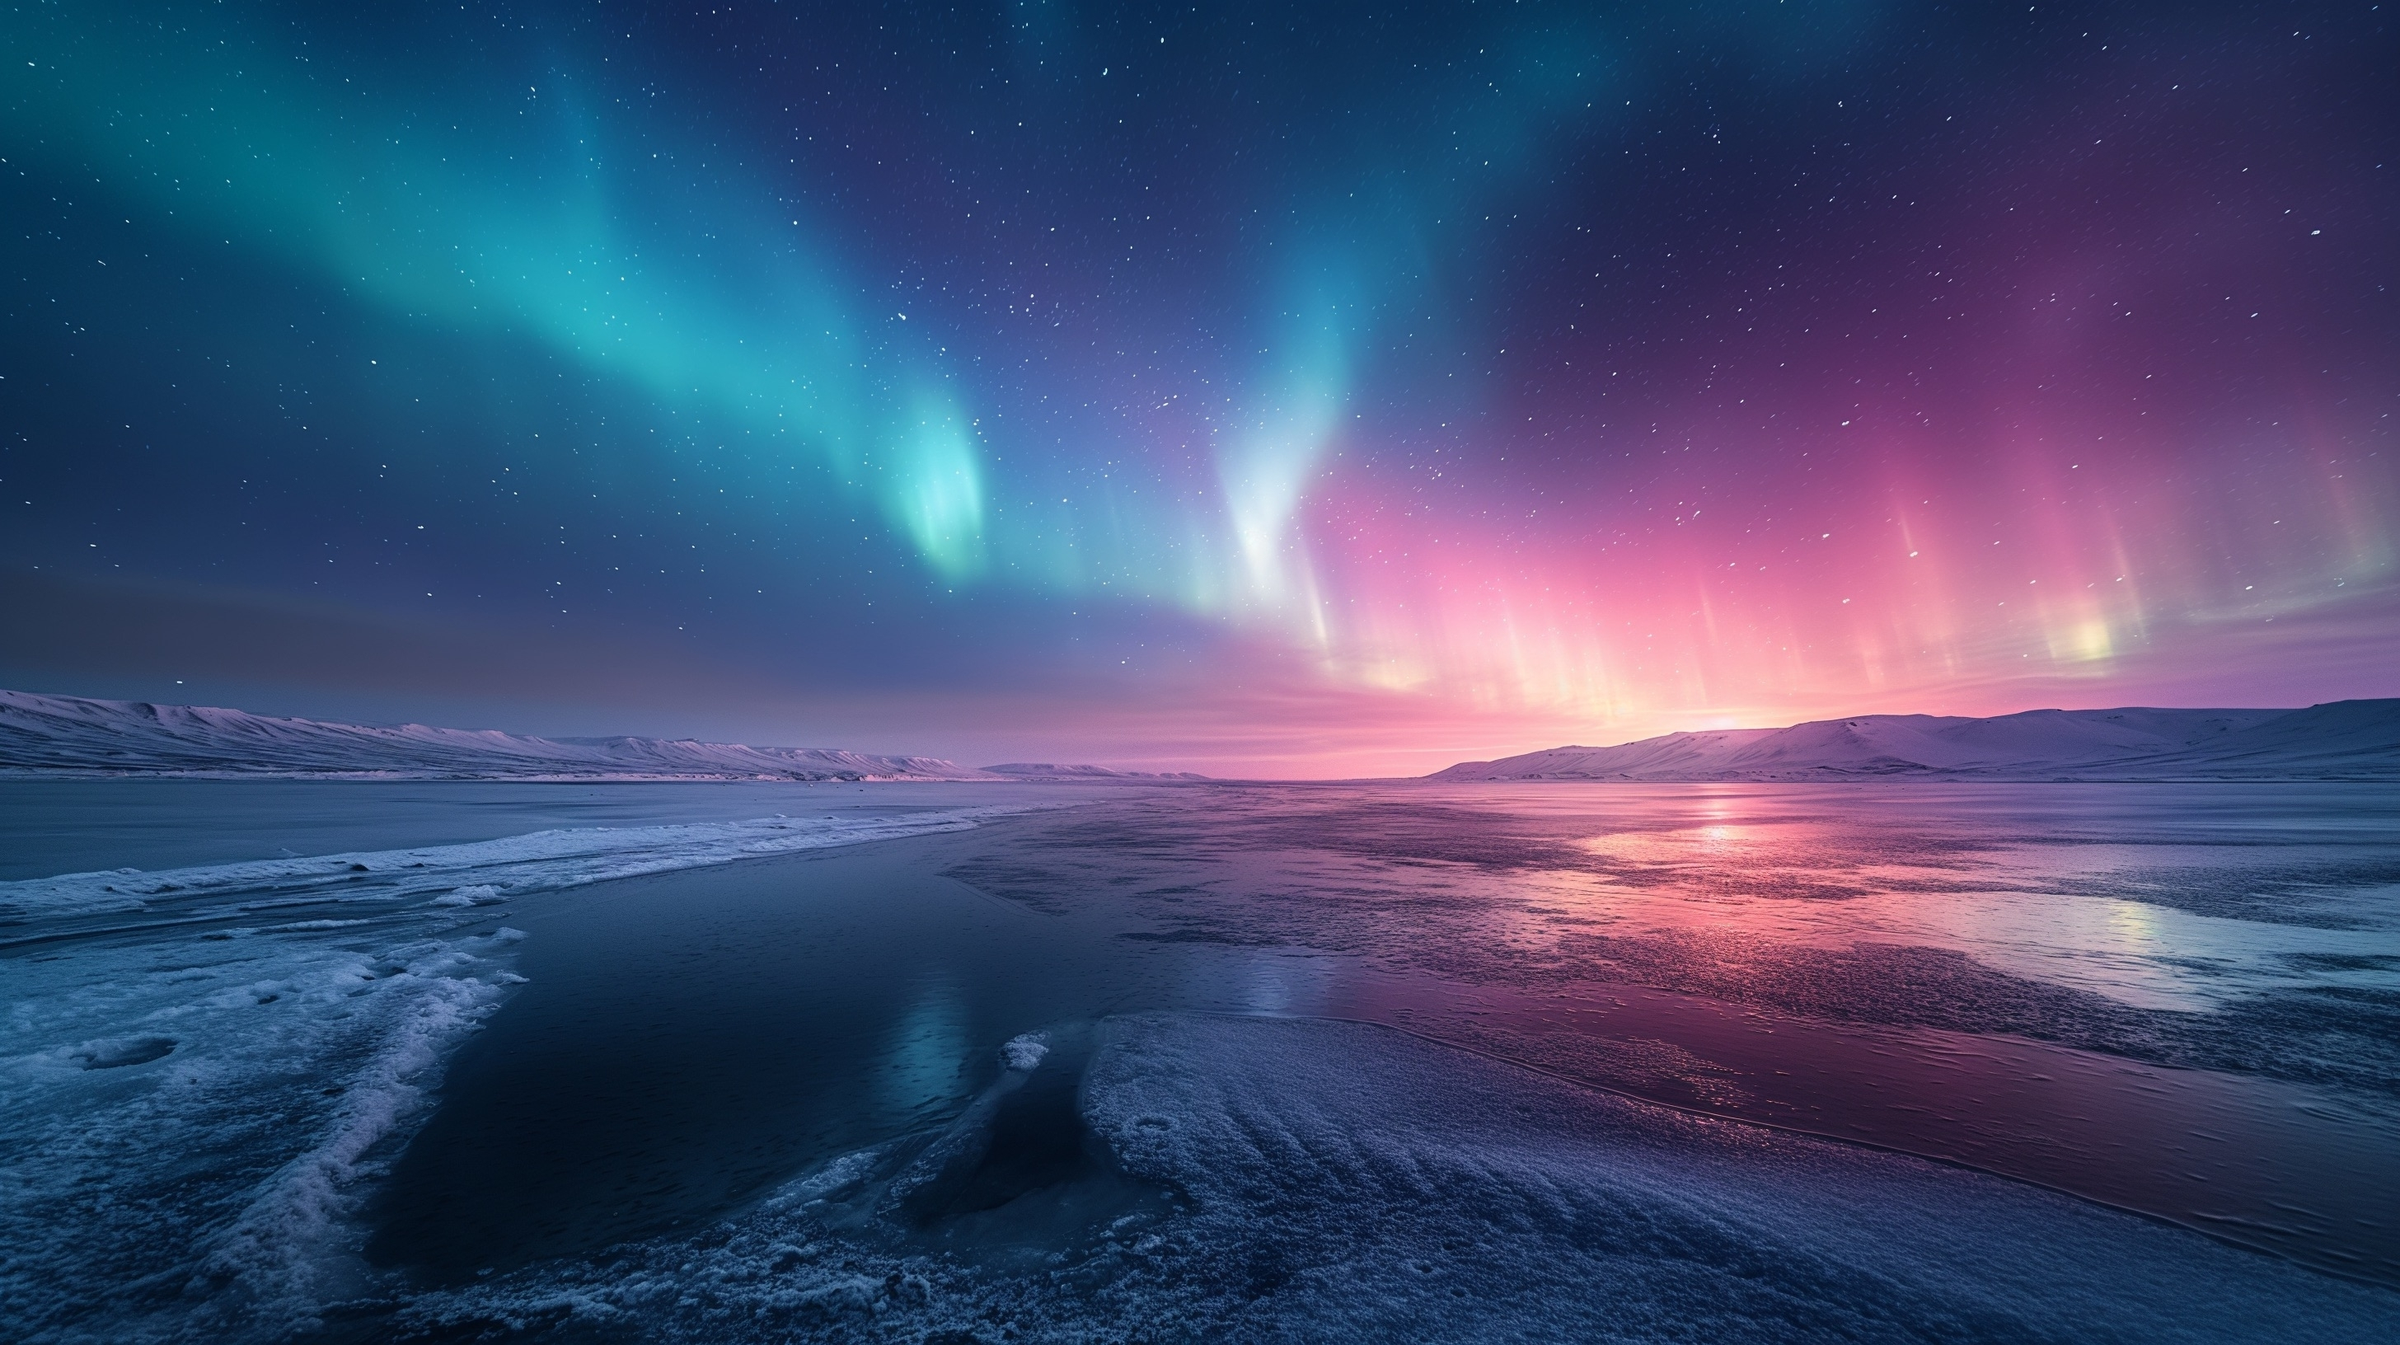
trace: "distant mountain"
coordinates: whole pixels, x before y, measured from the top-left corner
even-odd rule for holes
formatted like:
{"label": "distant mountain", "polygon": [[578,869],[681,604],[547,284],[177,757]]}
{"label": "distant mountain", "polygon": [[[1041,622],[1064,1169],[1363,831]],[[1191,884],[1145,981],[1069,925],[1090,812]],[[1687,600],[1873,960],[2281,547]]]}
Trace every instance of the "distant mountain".
{"label": "distant mountain", "polygon": [[1088,780],[1159,781],[1200,781],[1210,778],[1193,772],[1159,772],[1123,771],[1092,765],[1067,765],[1047,763],[1006,763],[982,768],[985,772],[1025,780],[1059,781]]}
{"label": "distant mountain", "polygon": [[262,716],[231,709],[100,700],[0,691],[0,774],[366,775],[401,778],[524,779],[544,778],[773,779],[804,781],[992,781],[1014,779],[935,758],[868,755],[840,750],[779,748],[634,737],[558,739],[411,725],[376,727]]}
{"label": "distant mountain", "polygon": [[2333,702],[2304,709],[2179,709],[2039,710],[1989,718],[1877,715],[1805,723],[1785,728],[1678,733],[1611,747],[1565,746],[1489,762],[1463,762],[1425,778],[1446,781],[1553,780],[1710,781],[1914,778],[2190,780],[2221,779],[2400,779],[2400,698]]}

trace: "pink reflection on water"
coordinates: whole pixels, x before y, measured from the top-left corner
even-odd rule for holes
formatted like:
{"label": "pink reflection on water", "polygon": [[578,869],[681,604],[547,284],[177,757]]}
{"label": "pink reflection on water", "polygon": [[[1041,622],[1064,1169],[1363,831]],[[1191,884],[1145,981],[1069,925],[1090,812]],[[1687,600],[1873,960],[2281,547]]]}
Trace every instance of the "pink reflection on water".
{"label": "pink reflection on water", "polygon": [[[1325,819],[1304,845],[1255,846],[1228,858],[1250,926],[1290,944],[1339,943],[1362,957],[1324,964],[1316,994],[1283,1010],[1380,1021],[1653,1100],[1963,1163],[2161,1216],[2342,1272],[2400,1282],[2400,1233],[2383,1194],[2400,1182],[2400,1124],[2372,1099],[2256,1075],[2156,1065],[2161,1017],[2189,1024],[2260,992],[2348,985],[2392,989],[2400,943],[2373,894],[2324,876],[2389,846],[2390,808],[2286,793],[2037,787],[1575,785],[1318,793],[1300,803]],[[2132,1058],[2063,1042],[2119,1041]]]}

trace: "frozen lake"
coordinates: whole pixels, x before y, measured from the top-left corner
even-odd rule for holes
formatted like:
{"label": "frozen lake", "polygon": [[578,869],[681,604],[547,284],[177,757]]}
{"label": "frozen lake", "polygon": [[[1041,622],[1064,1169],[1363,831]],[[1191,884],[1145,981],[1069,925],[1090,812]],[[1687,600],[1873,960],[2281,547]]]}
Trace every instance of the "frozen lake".
{"label": "frozen lake", "polygon": [[258,781],[0,782],[0,949],[11,994],[0,1052],[0,1328],[25,1339],[489,1339],[1516,1338],[2353,1339],[2400,1330],[2400,802],[2387,787],[2323,785],[1391,786],[549,785]]}

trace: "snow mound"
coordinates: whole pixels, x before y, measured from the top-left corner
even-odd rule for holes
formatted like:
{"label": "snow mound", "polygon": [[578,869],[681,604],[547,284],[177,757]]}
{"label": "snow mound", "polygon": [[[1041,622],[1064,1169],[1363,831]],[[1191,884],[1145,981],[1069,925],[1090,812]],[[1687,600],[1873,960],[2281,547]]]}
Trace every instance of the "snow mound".
{"label": "snow mound", "polygon": [[1035,1032],[1022,1034],[1009,1040],[1000,1048],[1003,1065],[1009,1070],[1029,1072],[1039,1067],[1050,1049],[1047,1037],[1044,1033]]}
{"label": "snow mound", "polygon": [[1442,781],[1557,780],[1709,781],[1905,777],[2111,780],[2400,778],[2400,699],[2339,701],[2302,710],[2128,708],[2084,711],[2040,710],[1990,718],[1878,715],[1799,724],[1787,728],[1678,733],[1611,747],[1561,747],[1488,762],[1462,762],[1426,778]]}

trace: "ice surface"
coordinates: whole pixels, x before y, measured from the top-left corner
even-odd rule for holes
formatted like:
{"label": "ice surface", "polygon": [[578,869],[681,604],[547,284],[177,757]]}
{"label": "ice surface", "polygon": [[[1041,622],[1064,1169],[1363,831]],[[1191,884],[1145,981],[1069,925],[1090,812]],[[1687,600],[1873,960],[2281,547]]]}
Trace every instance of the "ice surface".
{"label": "ice surface", "polygon": [[430,898],[435,905],[485,905],[489,898],[770,855],[969,827],[981,820],[1034,810],[1042,805],[1030,802],[884,816],[834,815],[813,818],[773,817],[740,821],[625,828],[558,829],[470,844],[275,859],[157,871],[126,869],[0,883],[0,916],[17,918],[116,911],[183,910],[217,901],[309,895],[343,899]]}
{"label": "ice surface", "polygon": [[1488,762],[1460,763],[1428,778],[1447,781],[1600,779],[1669,781],[1776,780],[1922,775],[2003,779],[2400,779],[2400,699],[2341,701],[2295,711],[2248,709],[2041,710],[1991,718],[1873,715],[1769,729],[1678,733],[1611,747],[1561,747]]}
{"label": "ice surface", "polygon": [[1965,1171],[1661,1109],[1581,1089],[1371,1026],[1253,1019],[1147,1019],[1128,1024],[1089,1082],[1092,1122],[1133,1174],[1172,1184],[1193,1200],[1202,1240],[1243,1245],[1250,1268],[1219,1274],[1213,1304],[1238,1323],[1262,1315],[1272,1336],[1401,1335],[1425,1340],[1499,1337],[1761,1339],[1847,1338],[2330,1339],[2387,1331],[2400,1322],[2400,1296],[2351,1288],[2184,1232]]}
{"label": "ice surface", "polygon": [[10,963],[10,1004],[0,1040],[0,1337],[16,1340],[133,1340],[237,1336],[260,1319],[302,1322],[314,1303],[349,1292],[347,1215],[403,1128],[415,1118],[445,1052],[500,1002],[512,930],[430,937],[391,936],[361,948],[313,931],[95,950]]}
{"label": "ice surface", "polygon": [[[401,1338],[505,1338],[582,1325],[633,1338],[674,1341],[821,1340],[1694,1341],[1916,1340],[2356,1341],[2400,1332],[2400,1294],[2331,1279],[2182,1230],[1972,1172],[1636,1103],[1374,1026],[1317,1020],[1150,1015],[1104,1022],[1080,1088],[1082,1139],[1107,1160],[968,1214],[911,1195],[962,1188],[1013,1157],[992,1117],[1016,1095],[1011,1076],[925,1147],[888,1146],[839,1160],[747,1214],[693,1237],[664,1238],[421,1297],[400,1311]],[[973,1222],[983,1248],[1005,1241],[1009,1222],[1042,1231],[1047,1254],[1030,1262],[967,1249],[954,1230]],[[1097,1197],[1139,1187],[1170,1194],[1149,1203]]]}
{"label": "ice surface", "polygon": [[11,956],[0,1034],[0,1339],[66,1341],[277,1338],[377,1282],[358,1255],[364,1236],[355,1219],[364,1193],[416,1126],[447,1055],[507,994],[518,935],[483,908],[516,896],[634,875],[971,826],[1023,808],[987,808],[540,833],[487,842],[141,872],[126,870],[0,884]]}
{"label": "ice surface", "polygon": [[1213,1004],[1139,1004],[1353,1017],[1392,1023],[1652,1098],[1956,1159],[2208,1227],[2251,1244],[2400,1285],[2400,1243],[2380,1192],[2400,1181],[2400,795],[2370,784],[2008,784],[1701,785],[1566,783],[1220,791],[1202,805],[1161,792],[978,836],[947,872],[986,891],[1070,921],[1103,912],[1126,921],[1118,938],[1165,962],[1212,950],[1226,966]]}
{"label": "ice surface", "polygon": [[[2394,1333],[2393,1296],[2000,1179],[1618,1100],[1398,1034],[1321,1021],[1140,1017],[1076,1027],[1151,992],[1007,1007],[976,988],[985,972],[924,923],[861,974],[929,983],[891,1006],[904,1033],[833,1032],[959,1085],[954,1101],[804,1152],[835,1160],[715,1225],[561,1260],[503,1259],[468,1287],[434,1288],[359,1257],[359,1200],[418,1130],[448,1052],[509,993],[515,950],[492,899],[626,865],[741,858],[744,838],[790,842],[765,822],[588,833],[592,851],[429,847],[277,862],[242,879],[198,867],[47,881],[45,906],[19,901],[0,1020],[0,1340],[271,1339],[322,1322],[330,1339],[2381,1339]],[[1668,1072],[1707,1069],[1716,1048],[1662,1008],[1559,1000],[1560,976],[1593,970],[1719,996],[1727,1031],[1772,1044],[1735,1083],[1777,1090],[1837,1033],[1775,1007],[1886,1022],[2070,1035],[2157,1023],[2170,1016],[2068,995],[1927,948],[1852,947],[1899,865],[1959,864],[1921,877],[1931,907],[1997,881],[1988,867],[2027,835],[2072,847],[2002,885],[2044,891],[2121,862],[2101,845],[2143,841],[2142,883],[2187,892],[2212,880],[2254,894],[2326,850],[2350,882],[2383,882],[2389,826],[2373,786],[1997,788],[1994,814],[1961,807],[1961,787],[1121,792],[1114,803],[943,845],[952,873],[1030,909],[1007,913],[1047,936],[1072,927],[1130,950],[1142,985],[1205,982],[1213,999],[1172,1003],[1374,1015],[1390,970],[1438,972],[1456,1013],[1401,1020],[1548,1068],[1584,1067],[1508,1038],[1515,1010],[1500,991],[1672,1037]],[[677,997],[685,965],[640,938],[684,902],[623,893],[630,960],[663,966],[656,986],[602,977],[600,992],[739,1034],[739,986],[697,1011]],[[1975,1062],[1943,1054],[1930,1089],[1870,1067],[1855,1096],[1882,1117],[1967,1109],[1990,1113]],[[2318,1055],[2388,1079],[2388,1014],[2335,1041],[2282,1024],[2240,1039],[2251,1071]],[[2114,1093],[2078,1091],[2068,1103],[2146,1148],[2138,1160],[2221,1173],[2186,1153],[2205,1111],[2147,1113],[2171,1126],[2126,1128]],[[2369,1195],[2358,1207],[2234,1204],[2234,1213],[2291,1223],[2380,1219],[2373,1160],[2341,1172]],[[991,952],[993,975],[1050,979],[1093,953],[1083,936]],[[1871,824],[1840,799],[1937,799],[1960,833]],[[2287,1158],[2329,1133],[2323,1122],[2201,1141]],[[1956,1042],[2047,1070],[2047,1046],[2013,1039]],[[649,1180],[637,1163],[594,1163],[593,1198]],[[2326,958],[2384,927],[2298,930]],[[2146,935],[2192,952],[2182,926],[2144,915]],[[548,960],[510,1025],[567,973]],[[2073,1148],[2076,1135],[2036,1125],[2029,1146]],[[1369,982],[1346,981],[1344,958],[1387,964]],[[773,819],[804,834],[832,834],[826,818]],[[1047,1049],[1031,1070],[1009,1057],[1037,1038]],[[584,919],[596,903],[562,902],[551,920]]]}

